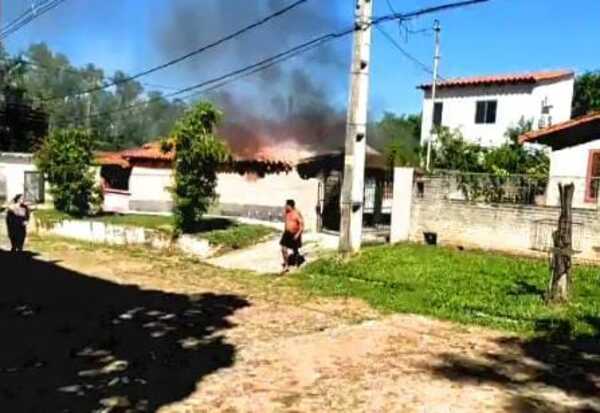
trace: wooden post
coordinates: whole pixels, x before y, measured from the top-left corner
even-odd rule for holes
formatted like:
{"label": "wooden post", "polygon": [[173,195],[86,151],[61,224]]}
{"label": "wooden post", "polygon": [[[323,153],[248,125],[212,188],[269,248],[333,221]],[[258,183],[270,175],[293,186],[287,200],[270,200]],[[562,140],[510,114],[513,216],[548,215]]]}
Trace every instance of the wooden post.
{"label": "wooden post", "polygon": [[573,251],[572,244],[572,203],[574,191],[574,184],[563,185],[559,183],[559,188],[561,212],[558,223],[558,229],[553,234],[553,238],[554,246],[552,260],[552,276],[549,287],[548,300],[554,302],[563,302],[568,300],[568,294]]}

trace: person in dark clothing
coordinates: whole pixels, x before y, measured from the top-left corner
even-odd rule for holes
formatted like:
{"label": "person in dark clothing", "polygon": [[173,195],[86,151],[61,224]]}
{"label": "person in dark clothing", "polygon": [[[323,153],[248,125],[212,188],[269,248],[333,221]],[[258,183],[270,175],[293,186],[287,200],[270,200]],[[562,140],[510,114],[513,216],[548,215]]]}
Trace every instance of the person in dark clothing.
{"label": "person in dark clothing", "polygon": [[[299,266],[302,262],[302,258],[299,251],[302,245],[302,235],[304,231],[304,221],[302,215],[296,208],[294,200],[288,200],[285,207],[284,216],[285,229],[280,241],[280,246],[282,247],[283,267],[283,271],[287,272],[290,265],[295,265]],[[291,256],[289,250],[293,250]]]}
{"label": "person in dark clothing", "polygon": [[6,214],[6,223],[11,246],[11,252],[21,252],[23,249],[26,237],[27,227],[30,215],[30,210],[23,200],[23,195],[17,195],[12,201],[12,203],[8,206]]}

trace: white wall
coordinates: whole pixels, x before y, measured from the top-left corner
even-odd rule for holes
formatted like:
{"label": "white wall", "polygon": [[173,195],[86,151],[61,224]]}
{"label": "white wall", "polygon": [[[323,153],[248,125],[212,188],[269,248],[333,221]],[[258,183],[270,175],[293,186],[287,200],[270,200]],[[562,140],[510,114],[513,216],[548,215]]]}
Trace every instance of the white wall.
{"label": "white wall", "polygon": [[35,171],[36,169],[33,163],[33,158],[31,154],[4,153],[0,153],[0,176],[4,177],[0,179],[0,180],[4,179],[6,183],[6,199],[9,200],[15,196],[24,193],[24,175],[26,171]]}
{"label": "white wall", "polygon": [[129,191],[131,195],[131,199],[136,200],[171,201],[171,194],[167,188],[173,186],[172,169],[135,167],[132,170],[129,183]]}
{"label": "white wall", "polygon": [[[553,124],[570,119],[574,80],[570,78],[561,81],[547,82],[529,85],[525,84],[518,85],[441,88],[437,93],[436,102],[443,102],[442,125],[451,129],[460,129],[466,140],[488,146],[497,146],[505,142],[504,134],[509,127],[517,125],[522,116],[526,120],[533,119],[535,129],[541,116],[542,102],[544,98],[548,97],[548,104],[553,106],[551,112]],[[496,124],[475,124],[476,102],[481,100],[497,100],[497,107]],[[421,141],[422,145],[428,138],[432,123],[432,104],[430,91],[426,91],[423,103],[423,123]]]}
{"label": "white wall", "polygon": [[296,171],[287,173],[268,175],[263,178],[251,178],[237,174],[218,174],[217,192],[219,196],[219,203],[226,204],[280,208],[282,214],[286,199],[294,199],[298,208],[305,218],[307,230],[312,231],[316,229],[317,218],[316,211],[319,181],[315,179],[302,179]]}
{"label": "white wall", "polygon": [[[278,214],[282,213],[286,199],[294,199],[298,207],[305,218],[307,230],[311,231],[316,230],[317,221],[316,210],[319,181],[315,179],[304,180],[294,171],[289,173],[267,175],[263,178],[243,176],[235,173],[220,173],[217,177],[217,186],[216,190],[220,204],[244,207],[260,206],[271,208]],[[129,181],[130,205],[157,207],[157,203],[170,204],[172,197],[168,187],[173,186],[172,173],[170,169],[161,169],[134,167]]]}
{"label": "white wall", "polygon": [[588,208],[596,208],[596,203],[585,203],[586,176],[587,175],[590,150],[600,150],[600,139],[587,143],[555,151],[550,154],[550,179],[547,191],[547,205],[552,206],[557,206],[559,201],[558,187],[558,183],[562,183],[567,184],[571,182],[575,184],[575,190],[573,202],[573,207]]}

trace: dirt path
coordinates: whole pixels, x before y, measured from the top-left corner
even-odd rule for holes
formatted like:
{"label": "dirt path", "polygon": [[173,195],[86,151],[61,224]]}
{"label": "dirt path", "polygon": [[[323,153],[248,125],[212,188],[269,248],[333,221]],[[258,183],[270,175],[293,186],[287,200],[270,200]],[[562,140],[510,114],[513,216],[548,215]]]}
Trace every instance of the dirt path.
{"label": "dirt path", "polygon": [[60,266],[85,275],[121,285],[134,285],[143,290],[157,290],[191,296],[209,292],[235,294],[247,300],[249,304],[227,316],[228,328],[219,330],[212,335],[235,349],[234,362],[200,378],[184,397],[158,407],[161,413],[209,412],[535,412],[600,411],[600,400],[596,397],[578,397],[577,393],[570,394],[537,378],[544,366],[523,356],[518,341],[501,333],[475,328],[467,328],[418,316],[402,315],[382,317],[362,303],[348,300],[328,300],[305,297],[278,285],[276,280],[261,283],[199,264],[190,263],[177,257],[150,257],[141,252],[74,246],[60,242],[45,242],[33,246],[45,252],[44,259],[58,260]]}
{"label": "dirt path", "polygon": [[[252,247],[242,250],[229,253],[225,255],[208,260],[210,264],[223,268],[234,269],[242,269],[264,274],[273,274],[281,271],[281,264],[282,260],[280,254],[279,237],[274,237],[272,240],[258,244]],[[307,261],[309,262],[319,257],[319,255],[325,252],[337,249],[338,237],[336,236],[319,233],[309,233],[304,236],[304,244],[301,252]]]}

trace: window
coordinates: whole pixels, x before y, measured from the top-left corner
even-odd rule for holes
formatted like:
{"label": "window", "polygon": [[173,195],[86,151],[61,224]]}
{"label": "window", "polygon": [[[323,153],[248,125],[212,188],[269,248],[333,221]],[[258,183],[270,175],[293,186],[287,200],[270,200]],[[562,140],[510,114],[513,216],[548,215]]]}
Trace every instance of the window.
{"label": "window", "polygon": [[497,100],[491,100],[487,101],[478,101],[476,104],[476,111],[475,124],[493,124],[496,122],[497,104]]}
{"label": "window", "polygon": [[441,102],[437,102],[434,104],[433,121],[433,127],[436,128],[441,126],[442,124],[443,103]]}
{"label": "window", "polygon": [[26,202],[33,203],[43,203],[45,196],[45,191],[44,180],[43,176],[40,172],[34,171],[26,171],[24,177],[24,198]]}
{"label": "window", "polygon": [[597,202],[598,196],[598,192],[600,188],[600,150],[591,150],[589,154],[588,161],[588,167],[586,181],[586,202]]}

